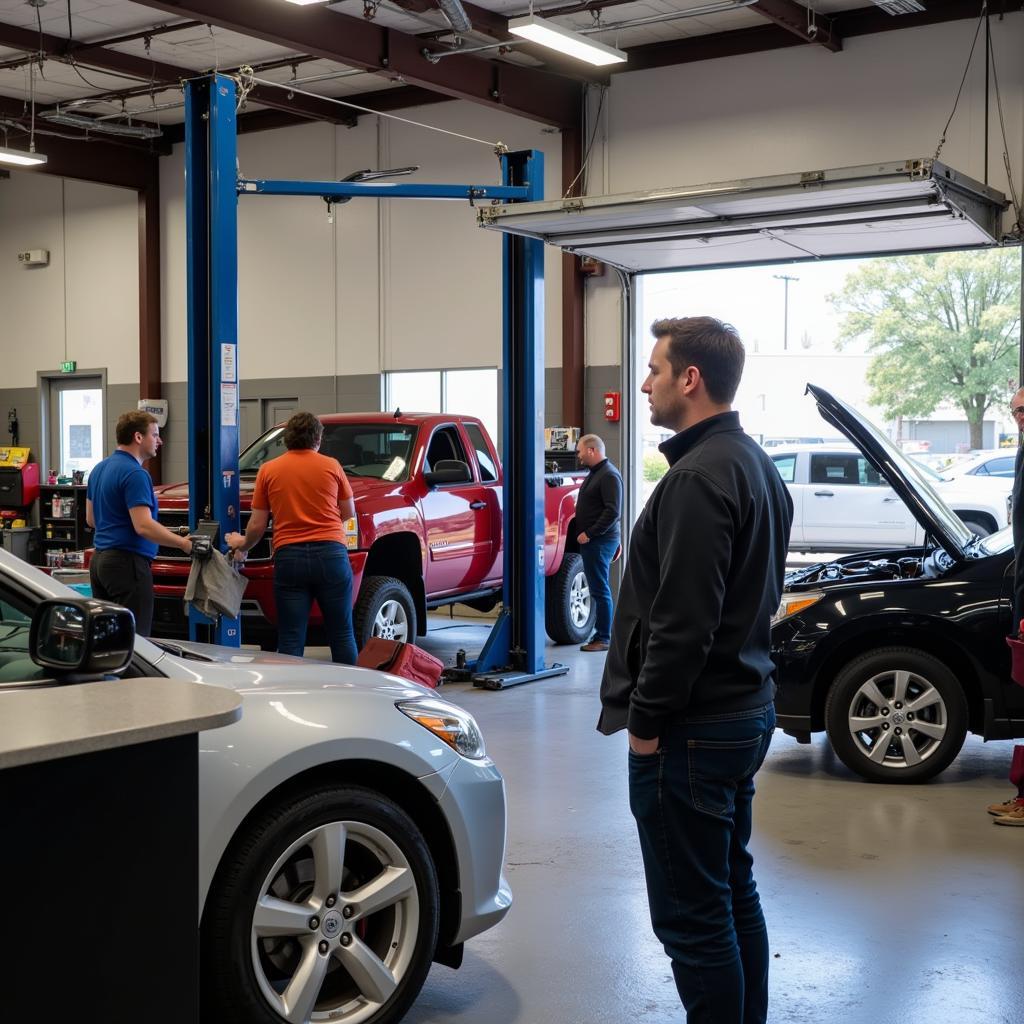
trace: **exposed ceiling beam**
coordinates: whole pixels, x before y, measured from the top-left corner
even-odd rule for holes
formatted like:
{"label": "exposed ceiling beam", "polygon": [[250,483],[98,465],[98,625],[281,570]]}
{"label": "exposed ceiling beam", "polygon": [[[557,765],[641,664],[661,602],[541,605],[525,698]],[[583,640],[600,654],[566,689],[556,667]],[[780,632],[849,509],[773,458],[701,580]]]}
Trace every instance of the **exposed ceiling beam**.
{"label": "exposed ceiling beam", "polygon": [[825,16],[813,16],[806,6],[792,0],[760,0],[749,9],[763,16],[796,36],[805,43],[813,43],[821,45],[836,53],[842,49],[841,39],[831,23],[830,19]]}
{"label": "exposed ceiling beam", "polygon": [[[768,26],[721,32],[639,46],[628,49],[629,61],[612,69],[614,74],[767,51],[801,45],[798,37],[779,26]],[[892,16],[874,5],[829,14],[838,38],[901,30],[956,20],[977,19],[979,11],[975,0],[927,0],[929,6],[926,11],[908,15]],[[1003,0],[1002,13],[1010,13],[1024,9],[1024,0]]]}
{"label": "exposed ceiling beam", "polygon": [[[158,153],[147,145],[122,140],[106,142],[95,139],[57,137],[36,131],[36,149],[47,156],[47,162],[24,173],[39,173],[140,190],[146,187],[158,159]],[[0,96],[0,117],[20,120],[24,113],[24,103]],[[17,147],[21,144],[13,138],[12,143]],[[74,131],[68,131],[67,135],[75,135]]]}
{"label": "exposed ceiling beam", "polygon": [[127,34],[88,41],[75,41],[72,49],[76,56],[87,51],[138,40],[146,40],[163,35],[175,33],[202,25],[201,21],[183,21],[171,24],[161,25]]}
{"label": "exposed ceiling beam", "polygon": [[[40,51],[58,60],[67,60],[70,52],[80,64],[101,72],[107,71],[128,76],[144,82],[154,82],[172,85],[198,76],[199,72],[108,49],[91,49],[80,56],[64,37],[48,34],[0,23],[0,46],[36,53]],[[298,95],[289,100],[283,90],[258,86],[249,94],[252,100],[266,106],[287,110],[309,119],[345,122],[346,118],[337,116],[339,108],[329,102]]]}
{"label": "exposed ceiling beam", "polygon": [[[508,17],[483,8],[466,0],[461,0],[461,4],[475,31],[488,36],[499,42],[517,42],[516,51],[533,57],[543,62],[545,69],[581,81],[604,84],[608,83],[608,72],[591,68],[576,60],[559,55],[557,51],[534,44],[523,44],[520,38],[510,33],[507,27]],[[391,0],[395,5],[410,12],[421,13],[438,10],[437,0]],[[636,2],[634,0],[603,0],[602,5]],[[544,16],[550,16],[550,12],[544,11]]]}
{"label": "exposed ceiling beam", "polygon": [[144,0],[149,7],[204,22],[339,63],[401,78],[404,82],[555,125],[575,124],[580,115],[582,92],[580,84],[546,72],[459,55],[433,65],[422,56],[423,41],[414,36],[317,6],[300,7],[274,0]]}

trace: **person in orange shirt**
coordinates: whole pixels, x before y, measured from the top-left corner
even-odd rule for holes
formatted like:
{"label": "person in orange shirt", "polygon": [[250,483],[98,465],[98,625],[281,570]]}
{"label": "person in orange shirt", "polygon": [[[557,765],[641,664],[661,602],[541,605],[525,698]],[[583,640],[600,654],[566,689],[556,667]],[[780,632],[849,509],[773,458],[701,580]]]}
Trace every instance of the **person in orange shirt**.
{"label": "person in orange shirt", "polygon": [[343,522],[355,514],[351,487],[338,460],[318,453],[324,429],[320,421],[309,412],[296,412],[283,428],[286,453],[262,465],[256,478],[249,521],[245,533],[227,533],[225,542],[240,558],[259,541],[273,518],[274,590],[278,616],[278,653],[303,656],[307,625],[313,600],[319,605],[334,663],[355,664],[357,652],[352,623],[352,574],[345,542]]}

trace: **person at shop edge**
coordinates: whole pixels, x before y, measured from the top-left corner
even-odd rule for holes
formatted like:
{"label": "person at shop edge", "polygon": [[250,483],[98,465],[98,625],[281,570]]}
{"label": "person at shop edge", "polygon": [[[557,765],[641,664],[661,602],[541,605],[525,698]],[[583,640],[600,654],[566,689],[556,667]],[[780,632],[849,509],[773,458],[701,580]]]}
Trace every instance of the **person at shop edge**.
{"label": "person at shop edge", "polygon": [[577,459],[589,472],[578,492],[576,510],[577,539],[591,598],[596,604],[596,616],[593,636],[580,649],[585,652],[607,651],[609,642],[613,605],[609,579],[610,565],[620,544],[620,519],[622,499],[622,481],[618,470],[606,457],[604,441],[597,434],[585,434],[577,443]]}
{"label": "person at shop edge", "polygon": [[143,468],[145,462],[155,457],[162,445],[157,419],[151,413],[135,410],[121,414],[115,428],[117,447],[111,455],[97,464],[89,475],[86,495],[86,522],[94,532],[94,551],[89,568],[92,596],[118,603],[133,611],[138,635],[149,636],[152,628],[154,599],[151,563],[160,546],[176,548],[190,556],[192,548],[191,539],[172,532],[157,521],[158,508],[150,474]]}
{"label": "person at shop edge", "polygon": [[263,464],[256,475],[250,517],[245,533],[230,532],[224,542],[241,558],[260,540],[273,518],[274,594],[278,617],[278,653],[303,656],[312,601],[317,600],[334,663],[355,664],[357,653],[352,620],[353,577],[345,543],[344,522],[356,514],[351,486],[338,460],[319,453],[324,427],[317,417],[303,410],[292,415],[284,427],[285,453]]}
{"label": "person at shop edge", "polygon": [[630,808],[637,822],[653,929],[667,952],[688,1024],[763,1024],[767,1020],[769,945],[749,851],[755,776],[766,755],[775,725],[773,666],[769,653],[771,617],[780,603],[793,510],[791,498],[769,456],[742,429],[732,403],[742,375],[745,351],[735,328],[708,316],[657,321],[651,328],[656,340],[642,392],[648,396],[652,423],[677,432],[660,446],[670,467],[650,497],[632,532],[601,687],[600,731],[607,734],[628,728],[628,777]]}

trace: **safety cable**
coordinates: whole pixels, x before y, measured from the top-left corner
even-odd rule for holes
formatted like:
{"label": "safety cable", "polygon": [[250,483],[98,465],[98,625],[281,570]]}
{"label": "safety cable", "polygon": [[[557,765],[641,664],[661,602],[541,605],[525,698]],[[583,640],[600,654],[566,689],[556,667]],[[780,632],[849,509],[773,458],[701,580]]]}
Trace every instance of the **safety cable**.
{"label": "safety cable", "polygon": [[986,18],[988,7],[987,0],[984,0],[977,24],[970,51],[951,112],[943,130],[933,158],[937,161],[946,141],[946,136],[951,123],[955,115],[965,82],[972,62],[975,49],[982,25]]}
{"label": "safety cable", "polygon": [[994,51],[991,48],[991,39],[988,42],[992,76],[1003,145],[1003,163],[1006,171],[1011,200],[1015,216],[1015,230],[1019,236],[1024,234],[1024,219],[1021,206],[1014,183],[1009,155],[1009,151]]}
{"label": "safety cable", "polygon": [[244,74],[244,68],[239,77],[239,82],[246,80],[251,83],[280,89],[320,101],[334,104],[403,123],[487,146],[500,155],[508,152],[508,148],[504,143],[485,140],[447,129],[406,118],[390,113],[379,111],[343,100],[300,89],[287,82],[281,83]]}
{"label": "safety cable", "polygon": [[[608,86],[601,85],[600,99],[594,119],[594,123],[589,143],[579,172],[567,188],[562,198],[567,199],[571,197],[572,190],[588,169],[596,136],[600,126],[600,122]],[[581,190],[581,194],[586,194],[589,180],[585,178]]]}

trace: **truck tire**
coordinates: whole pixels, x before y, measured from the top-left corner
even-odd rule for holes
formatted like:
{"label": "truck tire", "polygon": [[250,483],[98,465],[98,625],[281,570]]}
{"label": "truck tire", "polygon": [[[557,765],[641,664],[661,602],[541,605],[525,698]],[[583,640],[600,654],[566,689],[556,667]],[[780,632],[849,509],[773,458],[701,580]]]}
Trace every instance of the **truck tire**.
{"label": "truck tire", "polygon": [[353,625],[357,648],[361,651],[370,638],[376,636],[415,644],[417,633],[415,602],[409,590],[403,582],[394,577],[381,576],[364,578],[353,611]]}
{"label": "truck tire", "polygon": [[987,521],[989,517],[975,513],[965,512],[957,514],[964,524],[978,537],[987,537],[994,531]]}
{"label": "truck tire", "polygon": [[592,632],[596,616],[596,606],[590,595],[589,586],[584,573],[582,557],[577,553],[566,553],[557,572],[546,579],[545,608],[545,624],[548,635],[557,644],[578,644],[586,641]]}

